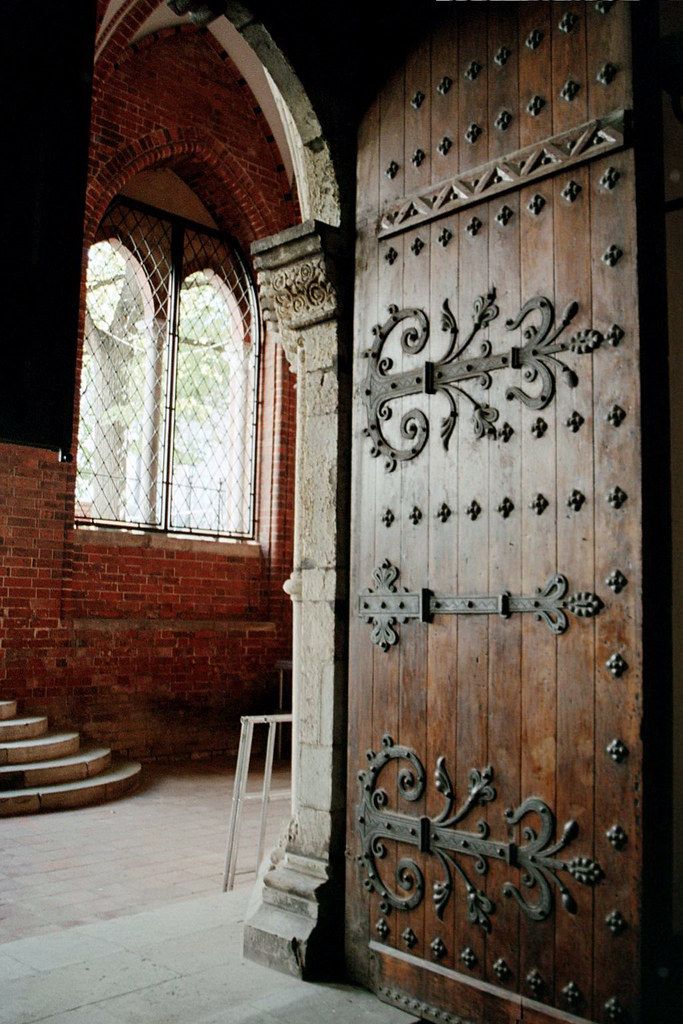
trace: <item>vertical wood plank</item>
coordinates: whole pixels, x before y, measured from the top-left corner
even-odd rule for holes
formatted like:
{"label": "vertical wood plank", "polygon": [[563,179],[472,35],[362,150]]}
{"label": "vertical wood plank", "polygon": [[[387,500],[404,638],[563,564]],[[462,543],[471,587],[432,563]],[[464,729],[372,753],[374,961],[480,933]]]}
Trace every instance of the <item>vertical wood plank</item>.
{"label": "vertical wood plank", "polygon": [[[477,439],[474,435],[471,413],[467,400],[460,400],[457,433],[457,459],[459,483],[458,524],[458,593],[487,594],[489,586],[488,551],[489,519],[492,514],[488,478],[490,448],[485,439]],[[488,763],[489,753],[487,742],[488,694],[488,616],[462,616],[458,626],[457,681],[456,763],[453,779],[461,803],[466,791],[470,769],[482,770]],[[464,339],[471,328],[474,303],[479,296],[487,296],[489,288],[488,261],[488,235],[490,230],[486,208],[482,206],[468,210],[458,216],[458,236],[460,240],[458,319]],[[486,962],[486,944],[484,934],[479,926],[468,921],[466,895],[461,884],[456,880],[454,916],[454,951],[462,960],[461,971],[482,978]],[[475,234],[466,229],[473,215],[483,224]],[[477,889],[482,888],[479,875],[471,882]],[[471,950],[471,958],[462,955]]]}
{"label": "vertical wood plank", "polygon": [[[357,595],[368,586],[368,580],[363,578],[365,567],[375,565],[375,530],[367,528],[364,509],[375,502],[375,461],[369,457],[369,445],[363,434],[366,425],[364,408],[360,402],[354,402],[352,431],[353,443],[351,562],[350,589],[351,598],[349,662],[347,848],[347,875],[346,952],[349,969],[353,977],[368,985],[368,960],[364,952],[369,930],[370,900],[363,887],[357,857],[360,851],[357,834],[358,771],[364,768],[364,752],[374,742],[371,733],[372,718],[367,712],[367,692],[373,692],[373,651],[368,635],[368,628],[356,614]],[[358,229],[356,255],[356,301],[355,305],[354,394],[360,394],[366,366],[362,353],[368,346],[371,328],[377,316],[378,281],[378,256],[373,221],[377,214],[379,199],[379,153],[380,121],[379,101],[375,100],[360,127],[358,146]]]}
{"label": "vertical wood plank", "polygon": [[[623,153],[612,159],[599,161],[591,168],[593,300],[593,326],[607,334],[615,323],[626,332],[616,348],[607,345],[595,354],[594,393],[596,458],[596,588],[604,597],[607,607],[597,621],[596,670],[595,817],[596,855],[607,876],[595,893],[595,1015],[603,1016],[605,1001],[616,997],[632,1020],[640,1019],[637,972],[631,966],[639,962],[642,777],[640,732],[642,676],[641,644],[640,485],[640,402],[638,382],[639,345],[636,276],[636,244],[633,218],[623,216],[623,209],[634,209],[636,198],[632,153]],[[629,667],[616,679],[606,668],[607,661],[618,652]],[[611,244],[617,244],[625,254],[613,268],[601,258]],[[606,836],[613,826],[619,826],[627,837],[624,847],[616,850]],[[614,190],[605,189],[600,182],[609,165],[621,175]],[[608,495],[618,485],[629,496],[618,510],[608,503]],[[629,752],[622,761],[615,761],[606,749],[618,738]],[[613,932],[606,921],[615,910],[624,918],[624,931]],[[617,571],[628,581],[617,594],[606,583]],[[607,418],[616,404],[626,415],[618,427]]]}
{"label": "vertical wood plank", "polygon": [[588,120],[588,96],[586,62],[586,13],[589,5],[582,2],[550,3],[552,26],[552,87],[553,133],[559,133]]}
{"label": "vertical wood plank", "polygon": [[487,27],[487,3],[483,10],[469,9],[468,16],[460,20],[458,82],[460,91],[459,122],[460,160],[458,170],[462,172],[487,161],[489,129],[487,113],[488,82]]}
{"label": "vertical wood plank", "polygon": [[[506,401],[505,391],[519,371],[496,372],[486,401],[500,412],[490,437],[480,441],[489,449],[489,593],[521,593],[521,534],[522,512],[521,473],[521,403]],[[497,800],[485,810],[493,837],[505,830],[501,807],[515,807],[520,802],[520,706],[521,616],[506,620],[493,615],[489,619],[488,706],[488,759],[493,767]],[[489,23],[489,159],[519,146],[517,20],[515,9],[505,7]],[[511,339],[505,328],[505,320],[515,315],[520,306],[520,195],[515,191],[487,203],[489,228],[488,283],[495,288],[499,315],[491,324],[490,337],[495,351],[507,349]],[[516,902],[502,898],[502,887],[509,878],[509,866],[497,860],[489,866],[486,889],[490,899],[496,904],[494,924],[487,941],[487,976],[491,983],[516,990],[519,983],[519,909]],[[505,129],[500,118],[514,110],[511,123]],[[506,514],[504,503],[510,502],[513,510]]]}
{"label": "vertical wood plank", "polygon": [[[405,146],[406,184],[409,193],[430,183],[432,172],[433,150],[431,136],[431,41],[428,36],[415,49],[406,62]],[[426,585],[424,581],[428,572],[428,549],[430,528],[429,455],[426,450],[414,460],[401,464],[397,471],[402,476],[401,531],[401,572],[405,585],[414,590]],[[423,764],[426,756],[427,704],[428,625],[414,621],[409,642],[401,644],[400,725],[400,743],[415,750]],[[429,314],[429,286],[432,249],[429,225],[406,234],[404,256],[405,266],[402,307],[420,308]],[[415,934],[423,936],[423,956],[430,957],[429,943],[436,937],[424,932],[425,905],[430,896],[429,890],[424,901],[413,911],[402,915],[402,926],[412,928]],[[416,395],[398,402],[402,416],[419,407],[428,417],[429,403],[426,396]],[[426,354],[412,355],[404,352],[401,369],[421,372]],[[410,814],[425,814],[425,796],[410,804]],[[427,857],[418,855],[415,859],[425,873]],[[416,110],[414,104],[417,93],[424,97]]]}
{"label": "vertical wood plank", "polygon": [[[568,575],[570,591],[591,590],[594,577],[594,523],[592,377],[590,356],[567,355],[565,361],[578,375],[578,387],[570,388],[558,380],[556,403],[557,448],[557,570]],[[570,820],[577,821],[579,838],[575,842],[586,856],[592,856],[594,698],[594,620],[574,620],[558,645],[556,812],[559,830]],[[590,189],[587,169],[575,167],[570,175],[558,175],[553,181],[555,268],[555,301],[558,318],[570,302],[578,302],[578,312],[570,331],[591,326],[590,229]],[[589,1012],[592,1004],[592,937],[589,930],[593,911],[592,888],[574,885],[572,890],[578,907],[577,915],[568,915],[559,904],[555,913],[557,958],[556,995],[558,1005],[577,1012]],[[581,992],[574,1007],[563,989],[573,982]],[[566,190],[572,181],[578,190],[573,201]]]}
{"label": "vertical wood plank", "polygon": [[[522,513],[523,556],[522,561],[522,593],[530,594],[556,571],[556,538],[558,509],[556,495],[556,412],[554,404],[541,411],[525,406],[521,409]],[[522,625],[521,742],[521,796],[533,793],[542,797],[551,807],[555,807],[556,729],[556,639],[531,618],[524,617]],[[525,146],[552,135],[552,30],[556,9],[551,4],[518,4],[520,52],[520,145]],[[553,179],[525,187],[520,193],[520,278],[522,303],[538,295],[554,298],[554,270]],[[554,999],[554,919],[538,922],[520,916],[520,991],[545,1002]],[[535,97],[542,101],[540,108],[532,104]]]}
{"label": "vertical wood plank", "polygon": [[519,146],[525,147],[552,135],[553,88],[551,62],[553,6],[549,4],[523,3],[517,5],[518,24],[519,80],[519,115],[520,125]]}
{"label": "vertical wood plank", "polygon": [[603,14],[592,4],[587,6],[587,77],[589,118],[604,116],[614,110],[632,108],[633,98],[631,67],[630,5],[620,0]]}
{"label": "vertical wood plank", "polygon": [[[556,473],[556,414],[553,406],[541,411],[524,407],[522,415],[523,568],[522,573],[522,592],[528,595],[548,580],[557,568],[556,540],[558,507]],[[557,688],[556,673],[557,640],[531,618],[525,618],[522,627],[522,698],[521,795],[538,794],[552,807],[557,806],[555,789]],[[537,215],[529,211],[529,204],[538,193],[534,187],[522,191],[520,204],[522,211],[522,254],[521,285],[522,301],[537,294],[552,298],[553,212],[552,195],[547,187],[539,191],[546,203]],[[520,930],[520,982],[524,993],[543,1000],[552,999],[554,988],[554,922],[552,918],[537,923],[522,916]]]}
{"label": "vertical wood plank", "polygon": [[[381,133],[380,138],[380,205],[405,193],[404,134],[405,72],[402,67],[389,79],[380,96]],[[367,573],[387,559],[400,567],[401,549],[400,521],[402,502],[400,471],[387,472],[384,459],[381,455],[374,463],[376,502],[361,513],[368,528],[375,531],[375,562],[364,567]],[[398,740],[400,725],[399,693],[400,651],[396,646],[385,653],[374,647],[374,679],[372,721],[372,749],[377,750],[385,733]],[[377,322],[382,323],[388,318],[388,306],[400,300],[403,286],[405,239],[401,236],[380,244],[378,309]],[[395,947],[398,942],[399,919],[397,914],[380,915],[378,898],[372,923],[372,938],[382,938],[376,927],[380,917],[388,923],[389,931],[385,941]],[[382,878],[395,889],[395,871],[398,855],[395,844],[388,844],[388,853],[381,866]],[[397,795],[394,771],[388,769],[381,782],[395,803]],[[388,509],[396,519],[387,527],[382,517]],[[393,162],[399,166],[398,171],[393,178],[385,172]],[[390,343],[392,356],[399,350],[395,336]],[[392,260],[387,258],[392,250],[397,254]]]}
{"label": "vertical wood plank", "polygon": [[[459,501],[458,473],[453,471],[456,451],[445,449],[439,436],[439,425],[448,408],[444,395],[431,399],[430,420],[432,439],[429,448],[429,587],[436,593],[458,593],[456,544]],[[430,774],[439,757],[445,757],[449,772],[456,762],[457,677],[457,648],[458,624],[456,616],[436,616],[429,628],[429,644],[426,764]],[[448,300],[451,309],[457,308],[457,287],[459,260],[459,236],[456,217],[431,224],[430,320],[432,325],[431,358],[438,361],[446,353],[449,335],[440,329],[444,300]],[[452,21],[441,31],[434,34],[432,42],[432,140],[454,136],[453,147],[446,156],[434,154],[434,178],[441,178],[458,166],[451,161],[448,173],[443,169],[451,155],[458,152],[457,121],[460,84],[457,80],[443,96],[437,90],[446,73],[453,77],[458,64],[457,22]],[[441,919],[437,916],[434,900],[427,898],[425,909],[425,935],[442,937],[447,952],[440,962],[447,967],[460,966],[453,945],[454,898],[450,900]],[[434,817],[442,812],[443,798],[431,784],[425,812]],[[427,891],[431,898],[434,883],[443,879],[437,858],[431,857],[428,866]]]}

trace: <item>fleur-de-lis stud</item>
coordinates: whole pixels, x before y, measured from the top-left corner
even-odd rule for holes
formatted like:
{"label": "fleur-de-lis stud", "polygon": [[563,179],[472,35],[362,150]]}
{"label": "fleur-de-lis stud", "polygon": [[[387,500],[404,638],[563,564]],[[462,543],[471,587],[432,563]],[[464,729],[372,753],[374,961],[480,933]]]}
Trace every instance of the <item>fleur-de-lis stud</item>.
{"label": "fleur-de-lis stud", "polygon": [[389,933],[389,927],[387,922],[384,918],[380,918],[375,925],[375,929],[378,934],[382,940],[385,940]]}
{"label": "fleur-de-lis stud", "polygon": [[534,117],[538,116],[546,103],[545,99],[539,95],[534,95],[527,105],[527,110],[530,115]]}
{"label": "fleur-de-lis stud", "polygon": [[600,186],[604,189],[610,191],[614,189],[621,176],[620,172],[614,167],[610,166],[605,171],[600,179]]}
{"label": "fleur-de-lis stud", "polygon": [[620,593],[624,590],[628,583],[628,581],[624,574],[618,569],[614,570],[606,577],[605,582],[608,587],[616,594]]}
{"label": "fleur-de-lis stud", "polygon": [[607,498],[608,502],[613,508],[618,509],[622,507],[626,501],[628,496],[619,486],[615,486],[608,494]]}
{"label": "fleur-de-lis stud", "polygon": [[601,258],[604,263],[611,267],[615,266],[623,256],[623,250],[616,245],[612,244],[608,248],[603,254]]}
{"label": "fleur-de-lis stud", "polygon": [[512,115],[508,110],[504,110],[499,113],[494,125],[501,131],[506,131],[512,122]]}
{"label": "fleur-de-lis stud", "polygon": [[530,33],[525,40],[526,47],[532,51],[538,48],[543,38],[543,31],[535,27]]}
{"label": "fleur-de-lis stud", "polygon": [[545,496],[539,492],[531,501],[529,507],[533,511],[535,511],[537,515],[541,516],[547,508],[549,503]]}
{"label": "fleur-de-lis stud", "polygon": [[442,247],[446,247],[450,241],[452,239],[453,235],[449,228],[443,227],[440,232],[437,240]]}
{"label": "fleur-de-lis stud", "polygon": [[411,158],[411,163],[416,167],[420,167],[425,159],[425,152],[421,148],[417,148],[413,154]]}
{"label": "fleur-de-lis stud", "polygon": [[575,511],[579,512],[586,500],[582,492],[577,489],[573,489],[567,500],[567,507],[571,508]]}
{"label": "fleur-de-lis stud", "polygon": [[569,981],[562,989],[562,996],[566,1005],[573,1008],[578,1006],[582,1000],[582,993],[574,981]]}
{"label": "fleur-de-lis stud", "polygon": [[543,208],[546,204],[546,201],[542,195],[537,192],[530,200],[527,206],[530,213],[535,216],[538,216]]}
{"label": "fleur-de-lis stud", "polygon": [[560,98],[561,98],[568,102],[572,102],[574,100],[580,89],[580,84],[571,79],[568,79],[563,86],[560,92]]}
{"label": "fleur-de-lis stud", "polygon": [[497,510],[504,519],[507,519],[511,514],[515,507],[510,498],[506,496],[502,500],[498,506]]}
{"label": "fleur-de-lis stud", "polygon": [[460,959],[469,969],[473,969],[477,963],[477,958],[473,949],[470,946],[463,948],[460,954]]}
{"label": "fleur-de-lis stud", "polygon": [[418,940],[412,928],[408,927],[402,932],[401,937],[406,946],[411,949],[416,945]]}
{"label": "fleur-de-lis stud", "polygon": [[472,122],[467,129],[465,133],[466,141],[473,145],[482,134],[482,130],[478,124]]}
{"label": "fleur-de-lis stud", "polygon": [[411,99],[411,105],[413,109],[418,110],[421,106],[424,101],[425,95],[422,91],[418,89],[415,93]]}
{"label": "fleur-de-lis stud", "polygon": [[418,235],[413,241],[410,246],[411,250],[415,256],[419,256],[419,255],[424,247],[424,243]]}
{"label": "fleur-de-lis stud", "polygon": [[440,506],[436,513],[436,517],[443,523],[447,522],[450,517],[452,513],[450,508],[446,502],[443,502]]}
{"label": "fleur-de-lis stud", "polygon": [[395,262],[398,256],[398,252],[391,246],[384,255],[384,259],[391,265]]}
{"label": "fleur-de-lis stud", "polygon": [[467,232],[473,237],[477,235],[483,225],[481,221],[477,216],[473,216],[468,223],[466,227]]}
{"label": "fleur-de-lis stud", "polygon": [[572,31],[577,24],[579,19],[577,15],[570,11],[566,11],[560,21],[558,26],[561,32],[568,33]]}
{"label": "fleur-de-lis stud", "polygon": [[542,417],[538,417],[531,426],[531,433],[538,439],[542,438],[548,429],[548,424]]}
{"label": "fleur-de-lis stud", "polygon": [[482,511],[481,507],[477,501],[474,498],[470,503],[466,509],[466,514],[472,521],[476,521]]}
{"label": "fleur-de-lis stud", "polygon": [[574,433],[578,432],[585,421],[584,417],[575,409],[566,421],[566,426]]}
{"label": "fleur-de-lis stud", "polygon": [[393,180],[396,176],[399,170],[399,166],[396,161],[392,160],[387,167],[385,171],[386,177]]}
{"label": "fleur-de-lis stud", "polygon": [[508,422],[504,422],[497,432],[497,437],[505,443],[509,442],[514,433],[514,429]]}
{"label": "fleur-de-lis stud", "polygon": [[599,83],[607,86],[612,83],[618,71],[618,67],[609,61],[602,65],[597,74],[596,79]]}
{"label": "fleur-de-lis stud", "polygon": [[541,995],[545,987],[544,981],[540,973],[537,968],[533,968],[526,976],[526,984],[533,995],[537,997]]}
{"label": "fleur-de-lis stud", "polygon": [[387,508],[383,513],[381,517],[381,520],[388,529],[394,522],[395,518],[394,514],[391,509]]}
{"label": "fleur-de-lis stud", "polygon": [[433,957],[438,960],[443,959],[447,951],[445,945],[440,937],[436,937],[430,944],[430,949],[431,947]]}
{"label": "fleur-de-lis stud", "polygon": [[415,505],[412,509],[410,513],[408,514],[408,518],[415,526],[418,525],[422,518],[422,513],[420,509]]}
{"label": "fleur-de-lis stud", "polygon": [[464,77],[473,82],[479,75],[482,69],[482,66],[476,59],[471,61],[464,73]]}
{"label": "fleur-de-lis stud", "polygon": [[496,215],[496,221],[502,226],[506,226],[512,218],[514,214],[513,210],[505,204]]}
{"label": "fleur-de-lis stud", "polygon": [[498,66],[502,66],[506,64],[508,60],[511,55],[511,50],[505,46],[501,46],[501,47],[498,51],[494,57],[494,61]]}
{"label": "fleur-de-lis stud", "polygon": [[449,137],[444,135],[443,137],[437,145],[437,150],[440,155],[446,156],[450,150],[452,146],[452,141]]}
{"label": "fleur-de-lis stud", "polygon": [[619,935],[626,929],[627,923],[623,916],[616,908],[606,915],[605,920],[605,924],[613,935]]}
{"label": "fleur-de-lis stud", "polygon": [[498,958],[493,965],[493,970],[500,981],[507,981],[511,976],[511,970],[507,963],[503,958]]}
{"label": "fleur-de-lis stud", "polygon": [[619,825],[615,824],[608,829],[606,833],[606,837],[615,850],[620,851],[627,845],[628,839],[627,835],[623,828]]}
{"label": "fleur-de-lis stud", "polygon": [[619,427],[625,418],[627,413],[619,405],[615,403],[606,415],[606,419],[613,427]]}
{"label": "fleur-de-lis stud", "polygon": [[569,203],[573,203],[582,191],[582,186],[572,179],[567,184],[561,193],[562,197]]}
{"label": "fleur-de-lis stud", "polygon": [[449,76],[445,75],[438,84],[437,88],[437,92],[442,96],[447,94],[450,90],[453,84],[453,80]]}
{"label": "fleur-de-lis stud", "polygon": [[605,1002],[604,1006],[605,1014],[608,1021],[621,1021],[625,1019],[625,1010],[616,997],[611,997]]}
{"label": "fleur-de-lis stud", "polygon": [[621,739],[617,738],[613,738],[607,745],[605,749],[606,752],[613,761],[618,764],[623,763],[629,753],[628,749]]}
{"label": "fleur-de-lis stud", "polygon": [[625,673],[628,668],[628,664],[619,652],[615,652],[606,660],[605,665],[609,672],[616,678],[620,678]]}
{"label": "fleur-de-lis stud", "polygon": [[610,328],[605,335],[605,339],[612,347],[616,347],[619,345],[625,334],[624,330],[619,325],[615,323]]}

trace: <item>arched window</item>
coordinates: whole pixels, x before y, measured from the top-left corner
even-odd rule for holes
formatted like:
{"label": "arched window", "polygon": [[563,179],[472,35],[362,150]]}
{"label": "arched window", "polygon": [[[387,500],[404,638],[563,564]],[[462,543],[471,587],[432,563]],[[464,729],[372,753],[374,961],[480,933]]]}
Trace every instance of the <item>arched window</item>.
{"label": "arched window", "polygon": [[217,233],[136,204],[117,203],[109,210],[100,230],[102,239],[89,252],[86,292],[86,324],[82,377],[76,518],[92,523],[143,527],[204,535],[245,537],[253,534],[259,323],[253,285],[234,243]]}

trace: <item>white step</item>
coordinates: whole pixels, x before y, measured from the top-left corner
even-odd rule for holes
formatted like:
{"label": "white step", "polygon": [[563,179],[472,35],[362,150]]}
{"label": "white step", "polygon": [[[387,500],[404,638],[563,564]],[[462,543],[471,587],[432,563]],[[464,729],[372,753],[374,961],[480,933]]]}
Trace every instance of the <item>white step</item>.
{"label": "white step", "polygon": [[0,720],[4,720],[16,717],[17,703],[15,700],[0,700]]}
{"label": "white step", "polygon": [[0,720],[0,743],[14,740],[29,739],[44,735],[47,731],[48,727],[48,719],[44,716],[29,716],[31,717],[16,718]]}
{"label": "white step", "polygon": [[76,753],[79,748],[80,740],[78,732],[62,732],[43,735],[34,739],[6,742],[0,741],[0,765],[10,765],[23,764],[63,757]]}
{"label": "white step", "polygon": [[0,792],[0,816],[7,816],[79,807],[119,797],[132,790],[138,783],[141,764],[132,762],[119,762],[107,770],[91,778],[71,782]]}
{"label": "white step", "polygon": [[107,748],[99,747],[82,748],[78,753],[54,759],[16,764],[0,765],[0,791],[54,784],[90,778],[111,766],[111,751]]}

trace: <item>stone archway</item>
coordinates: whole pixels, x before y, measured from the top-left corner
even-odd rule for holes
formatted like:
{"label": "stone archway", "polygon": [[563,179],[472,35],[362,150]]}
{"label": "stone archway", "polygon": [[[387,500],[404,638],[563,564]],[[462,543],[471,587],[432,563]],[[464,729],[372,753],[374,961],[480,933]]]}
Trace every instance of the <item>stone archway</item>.
{"label": "stone archway", "polygon": [[263,24],[231,13],[238,4],[228,4],[227,14],[263,62],[287,106],[299,134],[304,179],[298,179],[301,206],[311,219],[252,246],[265,322],[281,338],[292,371],[297,374],[297,404],[294,567],[285,589],[293,600],[293,814],[284,848],[276,853],[256,887],[245,926],[245,954],[251,958],[296,975],[309,978],[329,968],[330,942],[343,905],[342,856],[345,811],[346,583],[348,446],[343,443],[350,387],[339,357],[345,328],[339,299],[341,199],[337,176],[321,126],[302,85]]}
{"label": "stone archway", "polygon": [[[242,4],[230,0],[224,6],[225,16],[262,63],[289,114],[291,144],[297,148],[298,192],[305,223],[258,241],[252,248],[267,331],[283,344],[292,371],[297,374],[297,421],[295,551],[292,573],[284,588],[293,600],[293,676],[295,731],[293,746],[293,814],[284,848],[278,851],[256,888],[245,931],[245,952],[251,957],[294,974],[310,977],[329,953],[321,937],[339,929],[343,868],[345,737],[346,651],[347,446],[345,436],[350,387],[339,356],[345,329],[340,318],[340,228],[343,200],[330,147],[302,82],[264,24]],[[96,60],[102,82],[124,57],[127,48],[161,0],[124,0],[111,19],[100,23]],[[210,5],[184,2],[167,4],[180,15],[196,10],[198,22],[209,23],[199,9]]]}

